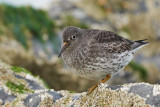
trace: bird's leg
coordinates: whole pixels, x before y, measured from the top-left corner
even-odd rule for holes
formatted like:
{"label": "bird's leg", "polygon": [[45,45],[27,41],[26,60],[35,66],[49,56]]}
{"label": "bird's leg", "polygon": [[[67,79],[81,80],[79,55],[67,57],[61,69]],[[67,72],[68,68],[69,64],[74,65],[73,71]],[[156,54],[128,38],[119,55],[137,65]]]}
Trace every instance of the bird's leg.
{"label": "bird's leg", "polygon": [[104,83],[111,78],[111,75],[107,75],[105,79],[102,79],[101,83]]}
{"label": "bird's leg", "polygon": [[[98,87],[98,83],[97,85],[95,85],[89,89],[87,95],[91,94],[94,90],[94,89]],[[111,76],[109,75],[107,75],[106,78],[102,79],[100,83],[104,83],[108,80],[109,80]]]}

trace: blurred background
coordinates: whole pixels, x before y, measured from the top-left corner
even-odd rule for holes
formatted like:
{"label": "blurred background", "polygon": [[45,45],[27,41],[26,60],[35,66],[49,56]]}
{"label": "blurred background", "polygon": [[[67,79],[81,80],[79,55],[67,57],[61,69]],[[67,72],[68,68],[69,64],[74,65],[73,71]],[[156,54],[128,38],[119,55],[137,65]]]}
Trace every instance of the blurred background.
{"label": "blurred background", "polygon": [[99,81],[92,81],[83,79],[67,71],[66,67],[63,63],[62,59],[58,58],[57,55],[60,50],[61,38],[62,32],[65,27],[70,25],[88,29],[91,28],[107,30],[113,31],[126,38],[134,40],[145,39],[149,40],[150,44],[138,51],[135,57],[130,64],[126,67],[124,71],[117,74],[112,79],[108,81],[108,84],[113,85],[120,85],[126,83],[142,82],[146,82],[154,84],[156,83],[160,83],[160,14],[160,0],[91,0],[26,0],[0,0],[0,60],[4,62],[13,66],[20,66],[25,68],[31,71],[33,75],[38,76],[44,80],[48,86],[48,88],[52,88],[56,90],[62,90],[66,89],[72,91],[80,92],[85,91],[90,87]]}

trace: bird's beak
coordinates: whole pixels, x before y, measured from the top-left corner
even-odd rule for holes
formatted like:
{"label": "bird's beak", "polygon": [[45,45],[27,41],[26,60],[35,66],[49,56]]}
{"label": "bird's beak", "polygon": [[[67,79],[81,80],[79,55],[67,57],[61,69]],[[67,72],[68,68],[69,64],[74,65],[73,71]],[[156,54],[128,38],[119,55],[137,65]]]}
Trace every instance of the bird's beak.
{"label": "bird's beak", "polygon": [[59,58],[61,55],[65,50],[68,46],[68,44],[69,43],[65,42],[64,41],[63,46],[58,56]]}

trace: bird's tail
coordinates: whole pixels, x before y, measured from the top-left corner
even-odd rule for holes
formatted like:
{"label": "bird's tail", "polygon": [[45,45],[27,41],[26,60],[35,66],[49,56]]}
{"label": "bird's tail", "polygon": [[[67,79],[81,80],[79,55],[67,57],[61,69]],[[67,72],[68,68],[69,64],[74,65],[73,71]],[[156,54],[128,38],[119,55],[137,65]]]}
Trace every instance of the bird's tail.
{"label": "bird's tail", "polygon": [[148,39],[143,39],[145,40],[140,40],[134,41],[134,43],[132,47],[134,49],[139,48],[148,44],[150,42],[145,41]]}

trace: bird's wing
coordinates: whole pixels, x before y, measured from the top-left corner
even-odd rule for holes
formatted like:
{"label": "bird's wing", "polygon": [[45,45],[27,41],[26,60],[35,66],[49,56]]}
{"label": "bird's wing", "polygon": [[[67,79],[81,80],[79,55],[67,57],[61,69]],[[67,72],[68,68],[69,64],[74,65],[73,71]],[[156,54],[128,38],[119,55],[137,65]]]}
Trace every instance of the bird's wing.
{"label": "bird's wing", "polygon": [[102,49],[106,50],[106,52],[113,53],[121,53],[126,51],[127,49],[128,51],[132,49],[132,45],[135,43],[133,41],[126,39],[122,37],[117,34],[110,31],[107,31],[101,30],[97,32],[98,33],[94,35],[94,38],[93,43],[99,44]]}

